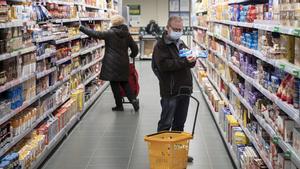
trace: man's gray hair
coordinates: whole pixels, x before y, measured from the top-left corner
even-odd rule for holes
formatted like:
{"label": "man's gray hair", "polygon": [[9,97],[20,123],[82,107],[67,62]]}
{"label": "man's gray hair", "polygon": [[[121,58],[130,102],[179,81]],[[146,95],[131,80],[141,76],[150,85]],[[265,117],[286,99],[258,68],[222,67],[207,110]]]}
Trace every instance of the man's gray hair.
{"label": "man's gray hair", "polygon": [[176,21],[183,22],[183,19],[179,16],[171,16],[168,20],[167,26],[170,26],[173,21]]}

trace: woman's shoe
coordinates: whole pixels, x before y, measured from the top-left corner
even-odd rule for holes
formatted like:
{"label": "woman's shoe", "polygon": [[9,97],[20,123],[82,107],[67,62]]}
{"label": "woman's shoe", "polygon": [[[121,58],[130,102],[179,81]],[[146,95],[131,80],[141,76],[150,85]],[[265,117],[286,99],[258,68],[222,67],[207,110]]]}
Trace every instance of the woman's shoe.
{"label": "woman's shoe", "polygon": [[117,107],[113,107],[112,110],[113,111],[124,111],[124,109],[125,108],[121,107],[115,106]]}
{"label": "woman's shoe", "polygon": [[134,99],[133,101],[132,99],[132,104],[134,108],[135,111],[137,112],[139,109],[139,100],[138,99]]}

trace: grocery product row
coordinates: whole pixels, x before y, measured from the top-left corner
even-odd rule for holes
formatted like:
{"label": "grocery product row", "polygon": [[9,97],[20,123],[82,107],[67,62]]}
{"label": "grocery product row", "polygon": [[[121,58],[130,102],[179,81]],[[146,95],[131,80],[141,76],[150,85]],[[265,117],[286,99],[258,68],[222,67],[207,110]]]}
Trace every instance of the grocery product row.
{"label": "grocery product row", "polygon": [[1,126],[1,138],[3,138],[1,145],[2,146],[1,153],[3,153],[11,148],[13,148],[1,158],[0,165],[2,167],[38,168],[43,162],[57,144],[70,130],[88,108],[95,101],[108,85],[99,80],[94,80],[86,89],[78,89],[71,92],[70,84],[67,83],[52,94],[42,100],[39,104],[30,106],[24,111],[16,117],[13,118]]}
{"label": "grocery product row", "polygon": [[[299,60],[300,46],[298,17],[300,2],[296,0],[278,1],[250,1],[246,0],[240,1],[226,1],[221,0],[212,2],[204,1],[196,5],[193,39],[196,51],[204,51],[209,54],[207,59],[200,59],[195,74],[213,114],[222,134],[237,133],[224,138],[230,153],[235,162],[237,168],[262,168],[293,169],[300,168],[299,137],[300,112],[299,108],[300,92],[299,73],[300,67]],[[211,10],[207,6],[212,6]]]}
{"label": "grocery product row", "polygon": [[0,0],[0,6],[1,10],[0,39],[0,126],[1,132],[0,148],[0,168],[38,168],[55,147],[59,143],[108,85],[106,82],[100,80],[101,63],[105,50],[105,45],[103,41],[89,37],[79,32],[79,26],[84,25],[98,31],[107,30],[110,17],[116,13],[113,6],[116,2],[96,0],[72,1],[56,1],[52,0],[36,1],[28,1]]}

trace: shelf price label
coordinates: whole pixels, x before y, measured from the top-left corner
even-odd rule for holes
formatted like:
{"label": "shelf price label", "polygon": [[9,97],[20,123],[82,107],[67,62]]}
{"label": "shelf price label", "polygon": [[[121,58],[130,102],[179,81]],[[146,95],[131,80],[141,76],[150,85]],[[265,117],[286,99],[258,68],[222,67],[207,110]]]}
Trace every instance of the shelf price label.
{"label": "shelf price label", "polygon": [[279,67],[281,71],[284,71],[285,69],[285,65],[284,64],[280,64]]}
{"label": "shelf price label", "polygon": [[279,33],[280,32],[280,28],[277,26],[276,25],[273,29],[273,32],[275,32]]}
{"label": "shelf price label", "polygon": [[296,77],[300,77],[298,76],[300,75],[299,70],[294,70],[293,73]]}
{"label": "shelf price label", "polygon": [[289,150],[284,153],[284,157],[287,159],[291,159],[291,151]]}
{"label": "shelf price label", "polygon": [[300,37],[300,29],[294,29],[293,31],[293,35],[298,36]]}
{"label": "shelf price label", "polygon": [[274,136],[272,140],[274,144],[278,145],[279,143],[279,139],[281,139],[277,136]]}

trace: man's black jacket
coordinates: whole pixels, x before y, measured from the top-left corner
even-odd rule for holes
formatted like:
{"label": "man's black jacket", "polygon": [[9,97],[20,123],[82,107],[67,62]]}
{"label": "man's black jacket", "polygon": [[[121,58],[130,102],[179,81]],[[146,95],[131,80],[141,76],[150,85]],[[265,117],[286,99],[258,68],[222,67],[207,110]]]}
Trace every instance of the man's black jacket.
{"label": "man's black jacket", "polygon": [[181,41],[178,49],[176,43],[166,42],[166,33],[164,33],[162,38],[158,40],[154,48],[153,55],[152,67],[154,72],[159,79],[160,91],[161,97],[171,97],[179,94],[181,88],[186,88],[186,87],[190,88],[192,93],[193,80],[192,79],[191,68],[195,66],[195,62],[189,63],[186,58],[179,58],[179,50],[188,47]]}

